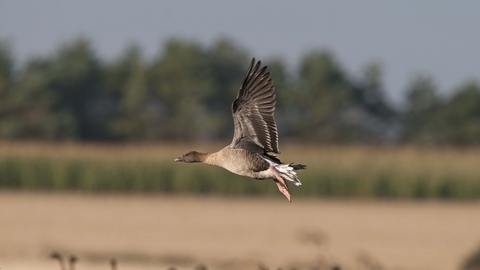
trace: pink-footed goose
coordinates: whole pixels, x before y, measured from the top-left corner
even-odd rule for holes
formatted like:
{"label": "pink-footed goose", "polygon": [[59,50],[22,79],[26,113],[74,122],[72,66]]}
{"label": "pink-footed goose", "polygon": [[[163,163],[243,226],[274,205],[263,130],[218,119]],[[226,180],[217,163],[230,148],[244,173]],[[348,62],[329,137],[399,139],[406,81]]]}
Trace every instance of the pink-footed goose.
{"label": "pink-footed goose", "polygon": [[199,162],[222,167],[236,174],[260,180],[273,178],[279,190],[291,202],[291,198],[286,180],[292,182],[297,186],[302,185],[294,170],[305,169],[306,165],[298,164],[284,164],[275,156],[268,153],[280,153],[278,145],[278,134],[274,114],[276,102],[275,89],[269,72],[266,72],[267,66],[261,68],[261,61],[255,63],[255,57],[251,63],[236,99],[232,105],[232,111],[234,122],[234,135],[231,144],[214,153],[187,152],[174,161],[179,162]]}

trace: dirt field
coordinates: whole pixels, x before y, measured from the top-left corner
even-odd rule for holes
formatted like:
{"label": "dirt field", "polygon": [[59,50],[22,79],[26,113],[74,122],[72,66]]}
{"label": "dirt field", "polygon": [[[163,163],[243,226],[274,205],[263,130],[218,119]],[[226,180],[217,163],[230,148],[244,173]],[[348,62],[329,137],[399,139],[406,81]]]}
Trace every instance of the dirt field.
{"label": "dirt field", "polygon": [[264,199],[216,198],[110,195],[106,196],[73,194],[39,194],[2,192],[0,196],[0,266],[1,270],[26,269],[58,269],[58,265],[47,256],[53,250],[64,252],[65,256],[74,252],[80,259],[76,269],[109,269],[107,261],[113,256],[119,260],[119,269],[165,269],[169,266],[174,266],[178,269],[191,269],[202,262],[211,269],[258,269],[259,264],[267,265],[271,269],[296,267],[300,269],[310,269],[314,266],[324,269],[333,265],[339,265],[344,269],[458,269],[466,257],[480,246],[480,202],[417,202],[326,200],[294,200],[293,204],[284,200]]}

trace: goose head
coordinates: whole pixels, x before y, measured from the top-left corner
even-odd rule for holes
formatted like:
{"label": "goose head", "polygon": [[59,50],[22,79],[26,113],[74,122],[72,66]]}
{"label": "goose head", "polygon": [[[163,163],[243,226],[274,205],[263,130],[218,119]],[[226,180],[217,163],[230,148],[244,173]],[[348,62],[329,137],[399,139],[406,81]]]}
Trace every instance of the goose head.
{"label": "goose head", "polygon": [[182,155],[174,160],[176,162],[184,162],[189,163],[198,162],[202,162],[204,159],[204,155],[196,151],[191,151]]}

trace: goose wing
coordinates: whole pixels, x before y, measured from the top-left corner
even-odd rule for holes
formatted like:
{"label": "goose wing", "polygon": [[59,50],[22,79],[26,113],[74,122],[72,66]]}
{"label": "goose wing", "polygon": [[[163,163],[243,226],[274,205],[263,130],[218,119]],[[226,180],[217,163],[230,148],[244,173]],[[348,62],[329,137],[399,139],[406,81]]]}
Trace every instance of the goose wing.
{"label": "goose wing", "polygon": [[278,147],[278,135],[276,123],[274,117],[274,113],[276,102],[275,89],[269,72],[266,72],[267,67],[260,68],[262,63],[259,61],[255,63],[255,58],[253,58],[245,78],[236,98],[232,105],[232,111],[234,123],[234,136],[230,148],[243,149],[262,154],[268,152],[280,153]]}

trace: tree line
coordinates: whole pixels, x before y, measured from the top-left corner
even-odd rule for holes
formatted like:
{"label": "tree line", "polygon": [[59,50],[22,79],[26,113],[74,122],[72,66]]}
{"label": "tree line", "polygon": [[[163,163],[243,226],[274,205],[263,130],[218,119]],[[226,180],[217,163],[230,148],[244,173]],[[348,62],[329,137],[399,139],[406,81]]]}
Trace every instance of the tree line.
{"label": "tree line", "polygon": [[[114,60],[104,60],[96,52],[88,39],[78,38],[61,46],[52,54],[32,57],[19,67],[13,58],[10,43],[0,39],[0,138],[12,139],[104,141],[213,140],[229,140],[234,132],[230,108],[250,62],[251,54],[236,42],[228,38],[221,38],[207,46],[188,39],[172,38],[162,45],[158,53],[150,59],[145,59],[139,46],[133,43]],[[406,94],[407,106],[397,110],[386,98],[382,75],[382,66],[374,62],[366,64],[360,77],[353,79],[336,59],[333,53],[327,50],[310,50],[300,59],[297,70],[290,69],[281,57],[265,59],[273,78],[277,96],[276,118],[281,137],[304,141],[327,143],[402,143],[467,145],[480,143],[480,87],[476,81],[466,82],[453,90],[450,96],[441,96],[432,77],[419,75],[410,81]]]}

